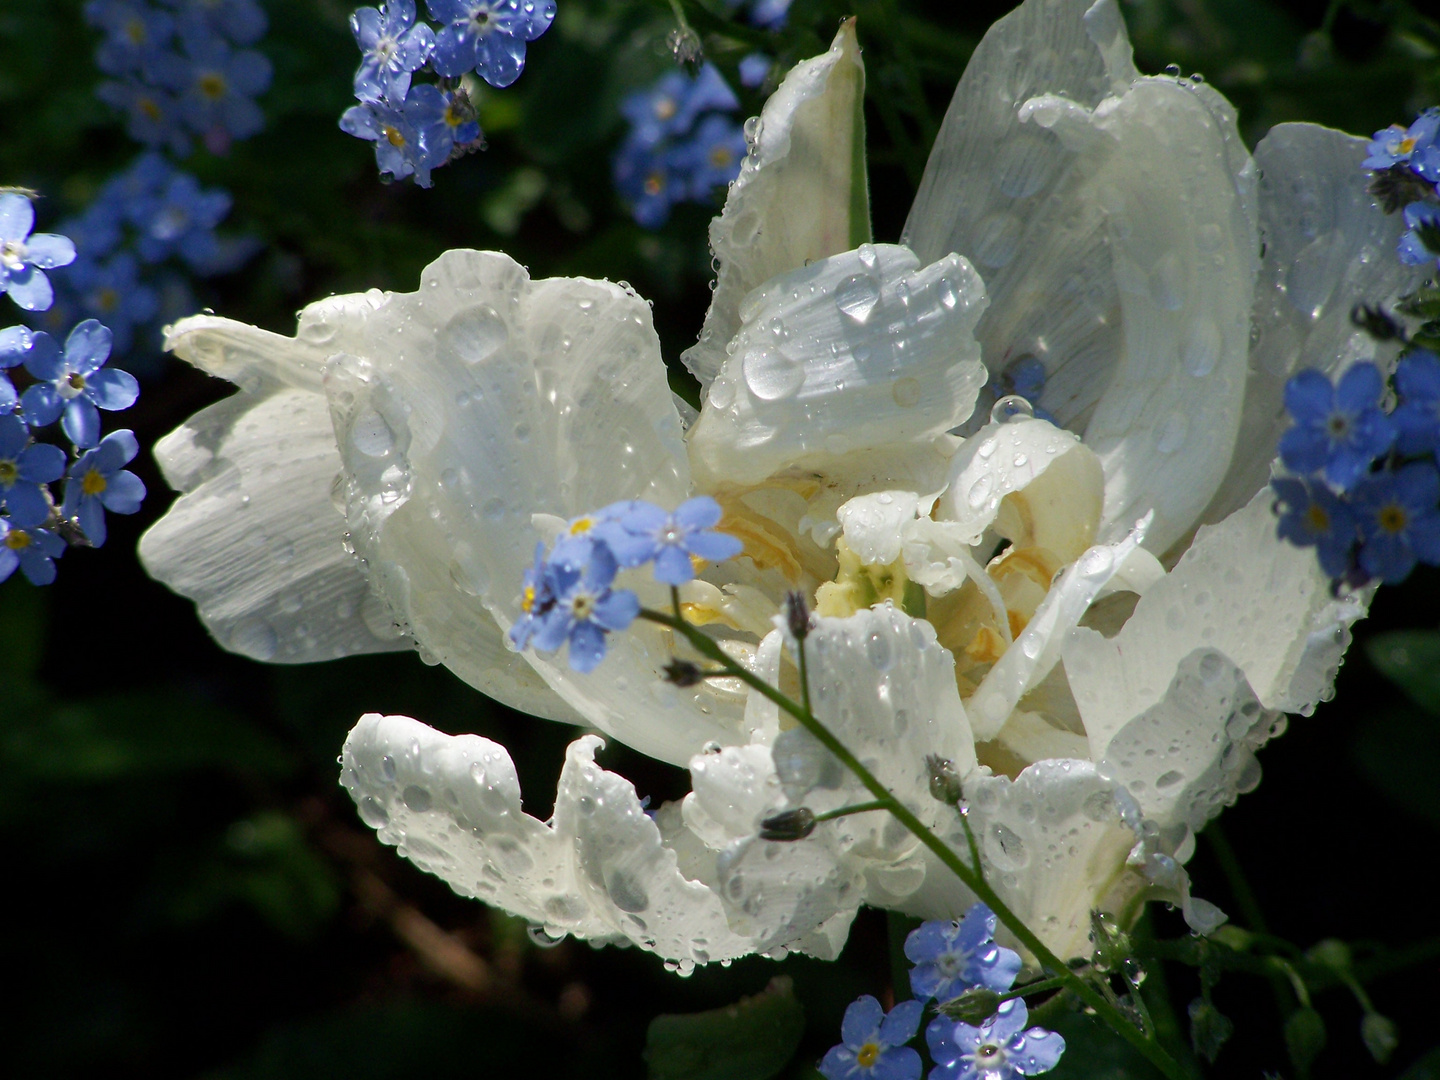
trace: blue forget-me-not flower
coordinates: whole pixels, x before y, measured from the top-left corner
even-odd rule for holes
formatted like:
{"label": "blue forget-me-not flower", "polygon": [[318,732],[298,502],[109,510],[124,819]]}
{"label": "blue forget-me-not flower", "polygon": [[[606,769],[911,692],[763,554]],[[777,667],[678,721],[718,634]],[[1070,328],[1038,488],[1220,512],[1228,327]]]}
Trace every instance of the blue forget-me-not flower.
{"label": "blue forget-me-not flower", "polygon": [[1321,567],[1332,580],[1346,577],[1353,565],[1353,550],[1360,536],[1358,519],[1349,504],[1319,480],[1305,481],[1292,478],[1277,478],[1271,482],[1279,503],[1280,517],[1277,531],[1280,537],[1299,547],[1315,546]]}
{"label": "blue forget-me-not flower", "polygon": [[509,639],[518,651],[527,647],[541,623],[542,618],[550,612],[556,601],[553,577],[547,558],[543,541],[537,541],[533,565],[525,571],[522,582],[521,617],[513,624],[508,633]]}
{"label": "blue forget-me-not flower", "polygon": [[1021,967],[1019,954],[993,941],[996,922],[995,914],[984,903],[975,903],[959,921],[928,921],[908,935],[904,947],[905,955],[915,966],[910,973],[911,989],[917,998],[947,1001],[974,987],[983,987],[1000,993],[1010,989]]}
{"label": "blue forget-me-not flower", "polygon": [[0,292],[8,292],[12,300],[25,311],[41,311],[47,309],[53,301],[53,289],[44,270],[67,266],[75,257],[75,247],[68,237],[46,233],[32,234],[34,219],[33,205],[26,196],[12,192],[0,194]]}
{"label": "blue forget-me-not flower", "polygon": [[678,586],[694,579],[692,557],[719,563],[740,554],[743,546],[739,538],[713,530],[723,516],[721,506],[709,496],[700,496],[683,502],[672,514],[654,504],[638,500],[613,505],[591,532],[609,546],[620,566],[635,567],[654,560],[654,577],[663,583]]}
{"label": "blue forget-me-not flower", "polygon": [[414,86],[405,107],[406,114],[419,137],[422,152],[416,164],[415,182],[422,187],[431,187],[430,170],[444,165],[457,153],[479,142],[481,131],[468,97],[463,90],[443,91],[434,85]]}
{"label": "blue forget-me-not flower", "polygon": [[1396,448],[1402,454],[1424,454],[1440,450],[1440,358],[1425,350],[1417,350],[1399,361],[1394,378],[1401,402],[1391,415],[1397,433]]}
{"label": "blue forget-me-not flower", "polygon": [[63,554],[66,543],[59,537],[45,529],[20,527],[0,516],[0,582],[7,580],[18,567],[27,579],[34,585],[48,585],[55,579],[56,571],[53,560]]}
{"label": "blue forget-me-not flower", "polygon": [[526,44],[544,34],[553,21],[556,11],[554,0],[425,0],[434,20],[445,24],[437,34],[432,59],[435,70],[442,76],[455,78],[473,69],[493,87],[507,87],[518,78],[524,68]]}
{"label": "blue forget-me-not flower", "polygon": [[434,32],[427,23],[416,24],[416,0],[390,0],[379,8],[363,7],[351,14],[350,23],[353,35],[362,53],[362,59],[354,78],[354,94],[361,100],[387,99],[398,102],[404,100],[410,88],[412,73],[425,64],[435,44]]}
{"label": "blue forget-me-not flower", "polygon": [[942,1016],[937,1017],[927,1026],[926,1037],[936,1067],[930,1074],[930,1080],[1013,1080],[1017,1077],[1042,1074],[1054,1068],[1065,1050],[1065,1041],[1059,1034],[1037,1027],[1026,1029],[1028,1011],[1023,999],[1015,998],[1002,1003],[995,1015],[978,1027]]}
{"label": "blue forget-me-not flower", "polygon": [[190,128],[204,137],[207,147],[214,153],[224,153],[232,140],[248,138],[264,128],[264,114],[252,98],[267,89],[271,81],[272,67],[265,55],[253,50],[234,50],[224,39],[217,36],[181,35],[186,54],[185,63],[174,65],[166,80],[180,95],[180,111]]}
{"label": "blue forget-me-not flower", "polygon": [[48,334],[37,333],[24,366],[38,381],[21,396],[25,420],[33,427],[42,427],[61,419],[64,432],[79,449],[88,449],[97,445],[100,435],[100,418],[97,410],[116,411],[128,408],[138,398],[138,383],[129,373],[104,366],[110,354],[112,338],[110,330],[94,319],[87,319],[78,324],[70,333],[62,350]]}
{"label": "blue forget-me-not flower", "polygon": [[106,537],[105,511],[128,515],[138,511],[146,493],[143,481],[124,468],[138,453],[138,441],[131,430],[118,430],[107,435],[96,448],[83,454],[69,469],[61,514],[76,522],[90,544],[96,548],[104,544]]}
{"label": "blue forget-me-not flower", "polygon": [[0,416],[0,506],[6,510],[12,523],[26,528],[41,525],[50,516],[51,506],[46,485],[60,478],[65,472],[65,453],[59,447],[48,444],[31,444],[29,429],[18,416]]}
{"label": "blue forget-me-not flower", "polygon": [[1360,361],[1347,370],[1334,386],[1325,375],[1312,369],[1300,372],[1287,382],[1284,392],[1285,405],[1295,423],[1281,437],[1278,450],[1286,467],[1299,475],[1320,472],[1334,485],[1342,490],[1356,483],[1394,443],[1394,426],[1379,406],[1385,383],[1375,364]]}
{"label": "blue forget-me-not flower", "polygon": [[192,35],[203,34],[222,35],[237,45],[252,45],[265,34],[269,22],[264,11],[255,0],[160,0],[166,5],[179,11],[177,18],[182,33]]}
{"label": "blue forget-me-not flower", "polygon": [[688,175],[690,197],[700,202],[709,199],[717,188],[724,188],[735,178],[746,151],[746,141],[740,125],[728,116],[712,115],[703,121],[690,141],[679,148],[683,168]]}
{"label": "blue forget-me-not flower", "polygon": [[705,63],[693,78],[680,71],[670,71],[649,88],[633,92],[621,102],[621,113],[632,124],[632,137],[653,146],[667,136],[683,135],[689,131],[699,116],[710,111],[731,112],[739,107],[739,101],[714,64]]}
{"label": "blue forget-me-not flower", "polygon": [[1407,128],[1394,125],[1376,132],[1368,148],[1368,155],[1362,166],[1369,169],[1388,169],[1398,165],[1405,165],[1418,175],[1433,183],[1440,181],[1440,108],[1431,107],[1424,112]]}
{"label": "blue forget-me-not flower", "polygon": [[228,213],[232,202],[229,193],[218,189],[202,189],[197,179],[188,173],[174,173],[160,189],[145,197],[137,198],[131,205],[132,220],[139,230],[135,248],[142,260],[153,263],[177,254],[196,271],[206,272],[218,257],[220,249],[213,230]]}
{"label": "blue forget-me-not flower", "polygon": [[103,31],[106,37],[97,48],[95,56],[96,66],[107,75],[122,76],[150,71],[172,39],[175,27],[174,19],[166,13],[156,10],[140,0],[91,0],[83,7],[86,20]]}
{"label": "blue forget-me-not flower", "polygon": [[341,117],[340,126],[347,133],[374,143],[376,162],[383,178],[398,180],[415,174],[418,168],[424,169],[422,187],[429,184],[428,171],[418,130],[404,107],[396,107],[386,102],[368,101],[349,107]]}
{"label": "blue forget-me-not flower", "polygon": [[923,1003],[913,1000],[897,1003],[887,1015],[875,997],[864,995],[847,1007],[841,1026],[842,1043],[830,1049],[820,1063],[819,1070],[828,1080],[919,1080],[923,1065],[918,1051],[903,1045],[915,1036],[923,1011]]}
{"label": "blue forget-me-not flower", "polygon": [[112,351],[119,354],[129,350],[135,326],[151,320],[158,311],[159,299],[154,289],[140,281],[139,263],[131,253],[122,251],[102,262],[81,258],[72,266],[67,283],[84,315],[103,321],[112,330]]}
{"label": "blue forget-me-not flower", "polygon": [[1410,463],[1394,471],[1368,477],[1355,487],[1352,496],[1363,538],[1358,557],[1361,568],[1370,576],[1391,584],[1404,580],[1419,560],[1433,565],[1440,562],[1440,475],[1433,462]]}
{"label": "blue forget-me-not flower", "polygon": [[568,663],[573,670],[584,673],[594,670],[606,653],[606,633],[626,629],[638,615],[640,608],[638,597],[631,591],[611,588],[618,568],[614,555],[602,542],[593,546],[588,562],[580,566],[551,562],[549,571],[556,602],[542,617],[530,641],[538,651],[552,652],[568,644]]}

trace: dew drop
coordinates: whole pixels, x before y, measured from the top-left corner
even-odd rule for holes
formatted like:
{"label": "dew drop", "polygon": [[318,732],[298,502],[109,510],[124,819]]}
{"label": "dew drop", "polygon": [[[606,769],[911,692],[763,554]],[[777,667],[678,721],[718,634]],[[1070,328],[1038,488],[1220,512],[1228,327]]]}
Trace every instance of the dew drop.
{"label": "dew drop", "polygon": [[918,379],[910,376],[903,376],[895,381],[892,386],[892,397],[896,404],[904,409],[917,405],[922,397],[922,388]]}
{"label": "dew drop", "polygon": [[756,397],[767,401],[780,400],[794,395],[804,383],[805,373],[803,365],[795,361],[779,349],[766,346],[756,346],[747,350],[742,361],[742,369],[747,386]]}
{"label": "dew drop", "polygon": [[855,274],[844,280],[836,291],[836,305],[840,312],[857,325],[865,325],[869,319],[880,298],[880,286],[870,274]]}
{"label": "dew drop", "polygon": [[1002,397],[996,401],[991,410],[991,423],[1008,423],[1031,419],[1035,416],[1033,407],[1028,400],[1019,395],[1013,394]]}

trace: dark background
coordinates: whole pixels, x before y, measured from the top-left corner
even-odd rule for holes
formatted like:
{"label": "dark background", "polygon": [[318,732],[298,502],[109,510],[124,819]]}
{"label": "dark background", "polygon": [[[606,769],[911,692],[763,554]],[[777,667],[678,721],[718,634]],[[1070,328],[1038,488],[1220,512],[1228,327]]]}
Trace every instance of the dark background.
{"label": "dark background", "polygon": [[[261,666],[219,650],[185,601],[144,577],[133,546],[172,497],[144,452],[135,466],[152,492],[139,516],[111,519],[111,541],[99,552],[71,551],[54,586],[36,590],[17,576],[0,587],[0,834],[6,840],[0,966],[12,987],[0,1067],[7,1076],[642,1076],[646,1026],[655,1014],[714,1009],[790,974],[806,1015],[806,1039],[786,1075],[801,1076],[836,1038],[843,1007],[859,993],[885,994],[891,973],[884,914],[862,912],[840,963],[752,960],[678,979],[649,954],[570,942],[539,950],[518,921],[456,896],[376,843],[337,784],[336,753],[362,712],[407,713],[450,732],[479,731],[512,749],[531,813],[545,818],[570,730],[505,710],[409,653],[299,668]],[[182,167],[235,195],[227,228],[260,238],[263,250],[239,272],[195,286],[200,305],[287,334],[301,305],[333,292],[414,288],[421,268],[449,246],[501,247],[541,276],[573,274],[629,280],[649,299],[669,362],[694,339],[709,297],[704,229],[713,208],[684,205],[658,233],[636,227],[610,187],[610,157],[623,134],[619,98],[668,69],[668,3],[561,0],[555,28],[531,46],[525,76],[480,103],[489,150],[436,172],[434,190],[378,183],[370,147],[338,131],[357,57],[340,0],[269,0],[270,31],[260,45],[276,66],[264,132],[219,158],[198,150]],[[1431,874],[1440,826],[1440,721],[1418,710],[1366,659],[1366,643],[1395,628],[1435,629],[1440,575],[1426,571],[1381,592],[1340,675],[1336,697],[1262,753],[1265,781],[1222,820],[1271,930],[1303,948],[1335,936],[1395,969],[1368,982],[1377,1009],[1400,1023],[1402,1046],[1387,1067],[1374,1065],[1358,1038],[1359,1010],[1344,988],[1316,994],[1330,1034],[1315,1077],[1396,1077],[1440,1041],[1432,1005],[1440,964]],[[1333,5],[1302,0],[1124,3],[1142,71],[1200,71],[1237,104],[1250,145],[1277,121],[1309,119],[1365,134],[1440,100],[1436,29],[1407,4]],[[93,92],[95,43],[75,0],[3,0],[0,20],[0,181],[39,189],[41,229],[76,211],[138,150]],[[872,203],[876,239],[897,239],[932,135],[972,46],[1009,3],[795,0],[790,26],[771,46],[790,61],[822,50],[841,15],[857,13],[869,78]],[[1239,1029],[1210,1076],[1292,1075],[1271,982],[1229,974],[1215,998]],[[155,352],[153,331],[119,364],[148,372],[139,404],[123,418],[146,446],[229,388]],[[659,801],[687,791],[686,774],[611,745],[601,758]],[[1128,1059],[1090,1057],[1082,1031],[1055,1077],[1146,1077]],[[1191,866],[1197,892],[1248,923],[1206,839]],[[1164,982],[1181,1017],[1198,984],[1188,969],[1152,967],[1147,990],[1158,1007]],[[710,55],[730,73],[742,51],[712,44]],[[1155,912],[1158,933],[1183,935],[1178,918]]]}

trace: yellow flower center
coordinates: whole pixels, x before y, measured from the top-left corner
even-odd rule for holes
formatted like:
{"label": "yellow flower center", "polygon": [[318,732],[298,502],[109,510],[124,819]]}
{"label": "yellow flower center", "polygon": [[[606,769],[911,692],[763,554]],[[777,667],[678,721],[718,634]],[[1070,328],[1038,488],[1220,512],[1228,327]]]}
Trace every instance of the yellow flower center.
{"label": "yellow flower center", "polygon": [[1398,505],[1390,504],[1381,509],[1378,515],[1378,520],[1382,529],[1388,533],[1395,534],[1403,532],[1408,522],[1408,516],[1404,508]]}
{"label": "yellow flower center", "polygon": [[725,168],[732,164],[734,156],[731,150],[727,147],[721,146],[717,146],[710,151],[709,158],[711,165],[716,168]]}
{"label": "yellow flower center", "polygon": [[533,609],[536,597],[535,587],[527,585],[523,590],[522,599],[522,610],[528,615]]}
{"label": "yellow flower center", "polygon": [[397,148],[403,148],[406,144],[406,140],[403,134],[396,127],[386,125],[382,129],[383,133],[388,142],[393,146]]}
{"label": "yellow flower center", "polygon": [[654,196],[660,194],[665,188],[664,175],[657,171],[652,173],[645,179],[644,189],[647,195]]}
{"label": "yellow flower center", "polygon": [[9,549],[17,551],[23,550],[29,547],[31,543],[31,539],[28,533],[20,529],[13,529],[5,536],[5,544]]}
{"label": "yellow flower center", "polygon": [[106,478],[97,470],[92,468],[83,475],[81,482],[82,493],[87,496],[95,496],[104,492],[108,486]]}
{"label": "yellow flower center", "polygon": [[1312,503],[1306,512],[1306,520],[1308,528],[1314,533],[1327,533],[1330,528],[1330,518],[1326,511],[1318,504]]}
{"label": "yellow flower center", "polygon": [[583,535],[591,530],[595,523],[593,518],[587,517],[580,517],[569,526],[569,535],[574,536]]}
{"label": "yellow flower center", "polygon": [[162,112],[158,104],[152,99],[147,97],[138,99],[136,105],[137,109],[149,119],[153,121],[157,121],[162,117]]}
{"label": "yellow flower center", "polygon": [[872,1068],[880,1055],[880,1048],[875,1042],[867,1042],[861,1047],[856,1056],[857,1064],[863,1068]]}
{"label": "yellow flower center", "polygon": [[1412,137],[1406,137],[1399,142],[1399,152],[1402,154],[1408,154],[1412,153],[1417,142],[1416,138]]}
{"label": "yellow flower center", "polygon": [[18,480],[18,467],[14,460],[6,459],[0,459],[0,487],[10,487]]}
{"label": "yellow flower center", "polygon": [[104,312],[112,312],[118,305],[119,296],[116,290],[104,286],[96,293],[95,304],[98,309]]}
{"label": "yellow flower center", "polygon": [[199,87],[203,95],[212,100],[217,100],[225,95],[227,85],[223,77],[218,73],[210,72],[203,75],[199,80]]}
{"label": "yellow flower center", "polygon": [[126,24],[125,33],[131,43],[138,46],[144,43],[146,39],[145,25],[140,19],[132,19]]}

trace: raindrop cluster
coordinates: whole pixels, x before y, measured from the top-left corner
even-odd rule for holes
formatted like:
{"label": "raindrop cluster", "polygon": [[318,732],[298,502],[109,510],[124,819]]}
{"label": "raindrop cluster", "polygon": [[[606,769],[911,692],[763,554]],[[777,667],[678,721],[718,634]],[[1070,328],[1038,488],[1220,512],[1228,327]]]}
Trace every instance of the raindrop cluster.
{"label": "raindrop cluster", "polygon": [[627,628],[640,613],[640,602],[634,591],[613,588],[618,571],[653,563],[655,579],[675,587],[693,580],[696,562],[723,561],[741,553],[741,541],[714,529],[722,515],[720,505],[706,495],[687,500],[672,512],[640,499],[620,502],[571,520],[547,553],[544,543],[537,543],[533,565],[523,575],[520,617],[509,631],[509,640],[516,649],[531,647],[543,652],[555,652],[564,644],[571,669],[584,673],[593,670],[605,656],[607,634]]}
{"label": "raindrop cluster", "polygon": [[1293,422],[1278,444],[1281,461],[1290,474],[1271,481],[1277,497],[1280,537],[1302,547],[1315,546],[1322,569],[1335,581],[1357,587],[1375,579],[1390,584],[1403,581],[1418,562],[1440,566],[1440,475],[1435,454],[1440,447],[1440,358],[1421,349],[1400,358],[1390,391],[1378,366],[1367,361],[1354,364],[1334,382],[1317,370],[1301,371],[1285,387],[1285,406]]}
{"label": "raindrop cluster", "polygon": [[928,1080],[1006,1080],[1043,1073],[1055,1068],[1066,1046],[1060,1034],[1028,1025],[1028,1012],[1021,996],[1005,998],[1021,968],[1020,955],[993,942],[997,916],[983,903],[976,903],[959,921],[927,921],[906,938],[905,955],[914,965],[909,976],[915,999],[899,1003],[886,1015],[873,997],[863,996],[849,1006],[842,1022],[842,1042],[827,1052],[818,1069],[829,1080],[919,1080],[923,1066],[919,1052],[905,1045],[914,1037],[927,1004],[933,1003],[938,1011],[925,1030],[933,1067]]}
{"label": "raindrop cluster", "polygon": [[[439,28],[418,20],[415,0],[390,0],[379,7],[361,7],[352,14],[349,22],[362,58],[352,84],[358,103],[341,115],[341,130],[374,143],[377,166],[385,183],[411,177],[418,186],[430,188],[432,170],[484,147],[476,110],[463,79],[473,73],[497,89],[511,85],[523,71],[527,44],[544,34],[555,20],[555,0],[426,0],[426,7]],[[413,83],[416,72],[434,73],[437,82]]]}
{"label": "raindrop cluster", "polygon": [[[138,442],[128,429],[102,436],[100,411],[119,411],[134,405],[139,387],[131,374],[106,366],[112,347],[111,329],[91,318],[76,325],[62,345],[47,333],[16,325],[0,330],[0,583],[18,571],[34,585],[50,584],[56,577],[55,561],[70,545],[101,546],[106,538],[105,512],[134,514],[146,494],[143,483],[124,467],[138,454]],[[45,270],[69,266],[75,259],[75,248],[66,236],[32,232],[34,213],[29,196],[13,191],[0,194],[0,288],[26,311],[48,311],[54,298]],[[36,436],[57,425],[70,450]]]}

